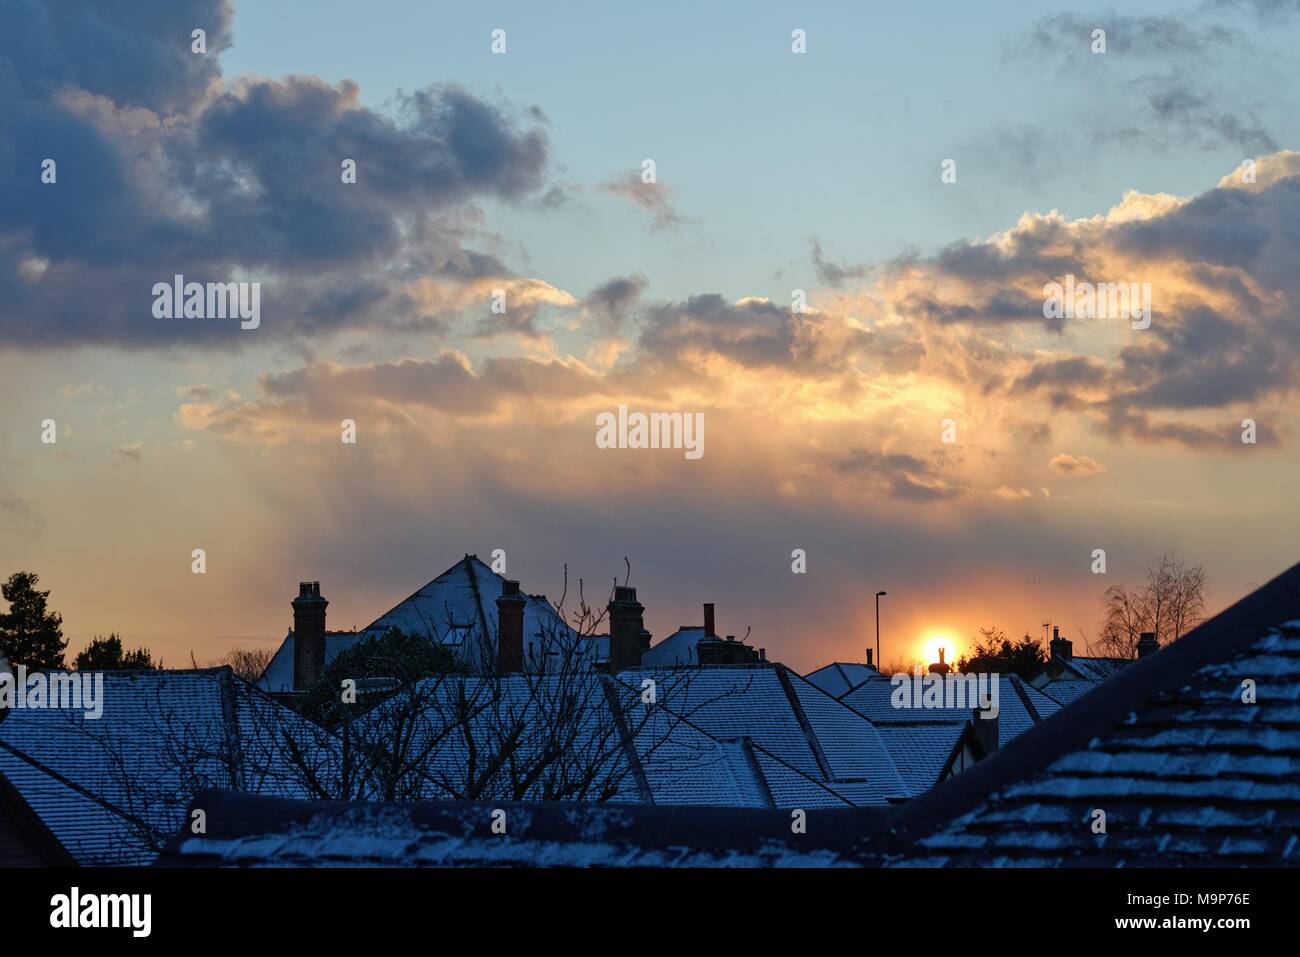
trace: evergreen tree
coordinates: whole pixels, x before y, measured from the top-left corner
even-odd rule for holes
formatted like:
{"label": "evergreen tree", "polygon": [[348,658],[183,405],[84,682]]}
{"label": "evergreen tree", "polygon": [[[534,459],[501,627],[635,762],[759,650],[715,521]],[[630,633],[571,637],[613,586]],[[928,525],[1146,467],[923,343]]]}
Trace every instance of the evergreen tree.
{"label": "evergreen tree", "polygon": [[40,578],[35,573],[22,571],[13,574],[0,587],[0,593],[10,606],[9,612],[0,614],[0,650],[6,652],[13,665],[25,665],[31,669],[55,669],[64,667],[64,653],[67,643],[62,636],[62,619],[60,614],[46,610],[49,591],[40,591],[35,588]]}
{"label": "evergreen tree", "polygon": [[77,655],[75,666],[78,671],[100,671],[151,670],[161,667],[161,663],[155,664],[148,649],[143,647],[124,653],[122,643],[119,635],[112,633],[107,638],[95,637],[87,647]]}

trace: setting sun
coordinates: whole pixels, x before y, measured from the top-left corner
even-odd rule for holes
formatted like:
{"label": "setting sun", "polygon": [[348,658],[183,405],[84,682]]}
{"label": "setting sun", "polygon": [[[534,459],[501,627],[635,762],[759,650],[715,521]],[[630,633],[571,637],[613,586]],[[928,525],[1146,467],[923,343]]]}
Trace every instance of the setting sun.
{"label": "setting sun", "polygon": [[922,639],[922,663],[927,665],[940,660],[939,653],[941,648],[944,653],[944,661],[950,664],[955,661],[959,645],[958,640],[953,632],[941,629],[935,629],[926,632]]}

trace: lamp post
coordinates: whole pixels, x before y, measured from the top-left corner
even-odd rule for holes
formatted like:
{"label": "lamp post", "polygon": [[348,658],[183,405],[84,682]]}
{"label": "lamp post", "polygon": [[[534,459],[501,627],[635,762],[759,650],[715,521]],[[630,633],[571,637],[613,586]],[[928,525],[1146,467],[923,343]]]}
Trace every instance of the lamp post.
{"label": "lamp post", "polygon": [[880,646],[879,601],[880,597],[888,595],[886,591],[878,591],[875,598],[876,614],[876,669],[882,673],[883,663],[880,656]]}

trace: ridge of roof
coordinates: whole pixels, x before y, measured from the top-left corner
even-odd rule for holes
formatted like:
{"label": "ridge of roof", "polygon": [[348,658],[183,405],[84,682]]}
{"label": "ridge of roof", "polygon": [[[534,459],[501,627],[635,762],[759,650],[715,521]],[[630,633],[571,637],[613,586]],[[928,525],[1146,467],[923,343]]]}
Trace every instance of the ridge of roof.
{"label": "ridge of roof", "polygon": [[1083,749],[1093,738],[1108,732],[1147,701],[1164,692],[1175,691],[1201,666],[1228,657],[1239,647],[1257,641],[1266,630],[1300,617],[1300,562],[1155,654],[1139,659],[1083,697],[1023,733],[989,758],[909,802],[884,821],[876,839],[892,852],[938,830],[1004,788],[1038,774],[1065,754]]}

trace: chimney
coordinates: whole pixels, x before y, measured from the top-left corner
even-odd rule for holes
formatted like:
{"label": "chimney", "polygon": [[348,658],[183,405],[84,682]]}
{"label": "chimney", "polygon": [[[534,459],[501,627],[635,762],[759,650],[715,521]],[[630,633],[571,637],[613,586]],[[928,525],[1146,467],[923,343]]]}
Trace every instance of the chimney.
{"label": "chimney", "polygon": [[1050,645],[1050,653],[1053,658],[1068,660],[1072,658],[1072,641],[1059,637],[1059,627],[1053,625],[1053,636]]}
{"label": "chimney", "polygon": [[942,675],[946,675],[950,670],[950,666],[944,662],[944,650],[941,646],[938,650],[939,658],[939,662],[930,664],[928,669],[930,673]]}
{"label": "chimney", "polygon": [[999,749],[999,721],[997,716],[989,718],[984,717],[985,712],[978,708],[972,710],[972,718],[971,723],[975,738],[983,751],[985,757],[990,756]]}
{"label": "chimney", "polygon": [[714,603],[704,603],[703,607],[704,611],[704,637],[716,637],[714,607]]}
{"label": "chimney", "polygon": [[1140,639],[1137,648],[1137,655],[1139,659],[1143,659],[1155,653],[1159,650],[1159,646],[1155,632],[1141,632]]}
{"label": "chimney", "polygon": [[614,674],[640,666],[642,655],[649,647],[650,635],[645,629],[643,620],[644,608],[637,600],[635,587],[615,586],[614,595],[608,606],[610,634],[609,673]]}
{"label": "chimney", "polygon": [[510,674],[522,671],[524,662],[524,612],[526,601],[519,589],[518,581],[504,580],[502,594],[496,601],[498,612],[498,652],[497,665],[499,674]]}
{"label": "chimney", "polygon": [[866,652],[866,663],[868,667],[873,667],[873,650],[867,647]]}
{"label": "chimney", "polygon": [[325,626],[327,601],[320,596],[320,582],[299,582],[299,596],[291,603],[294,610],[294,691],[304,691],[320,677],[325,665]]}

